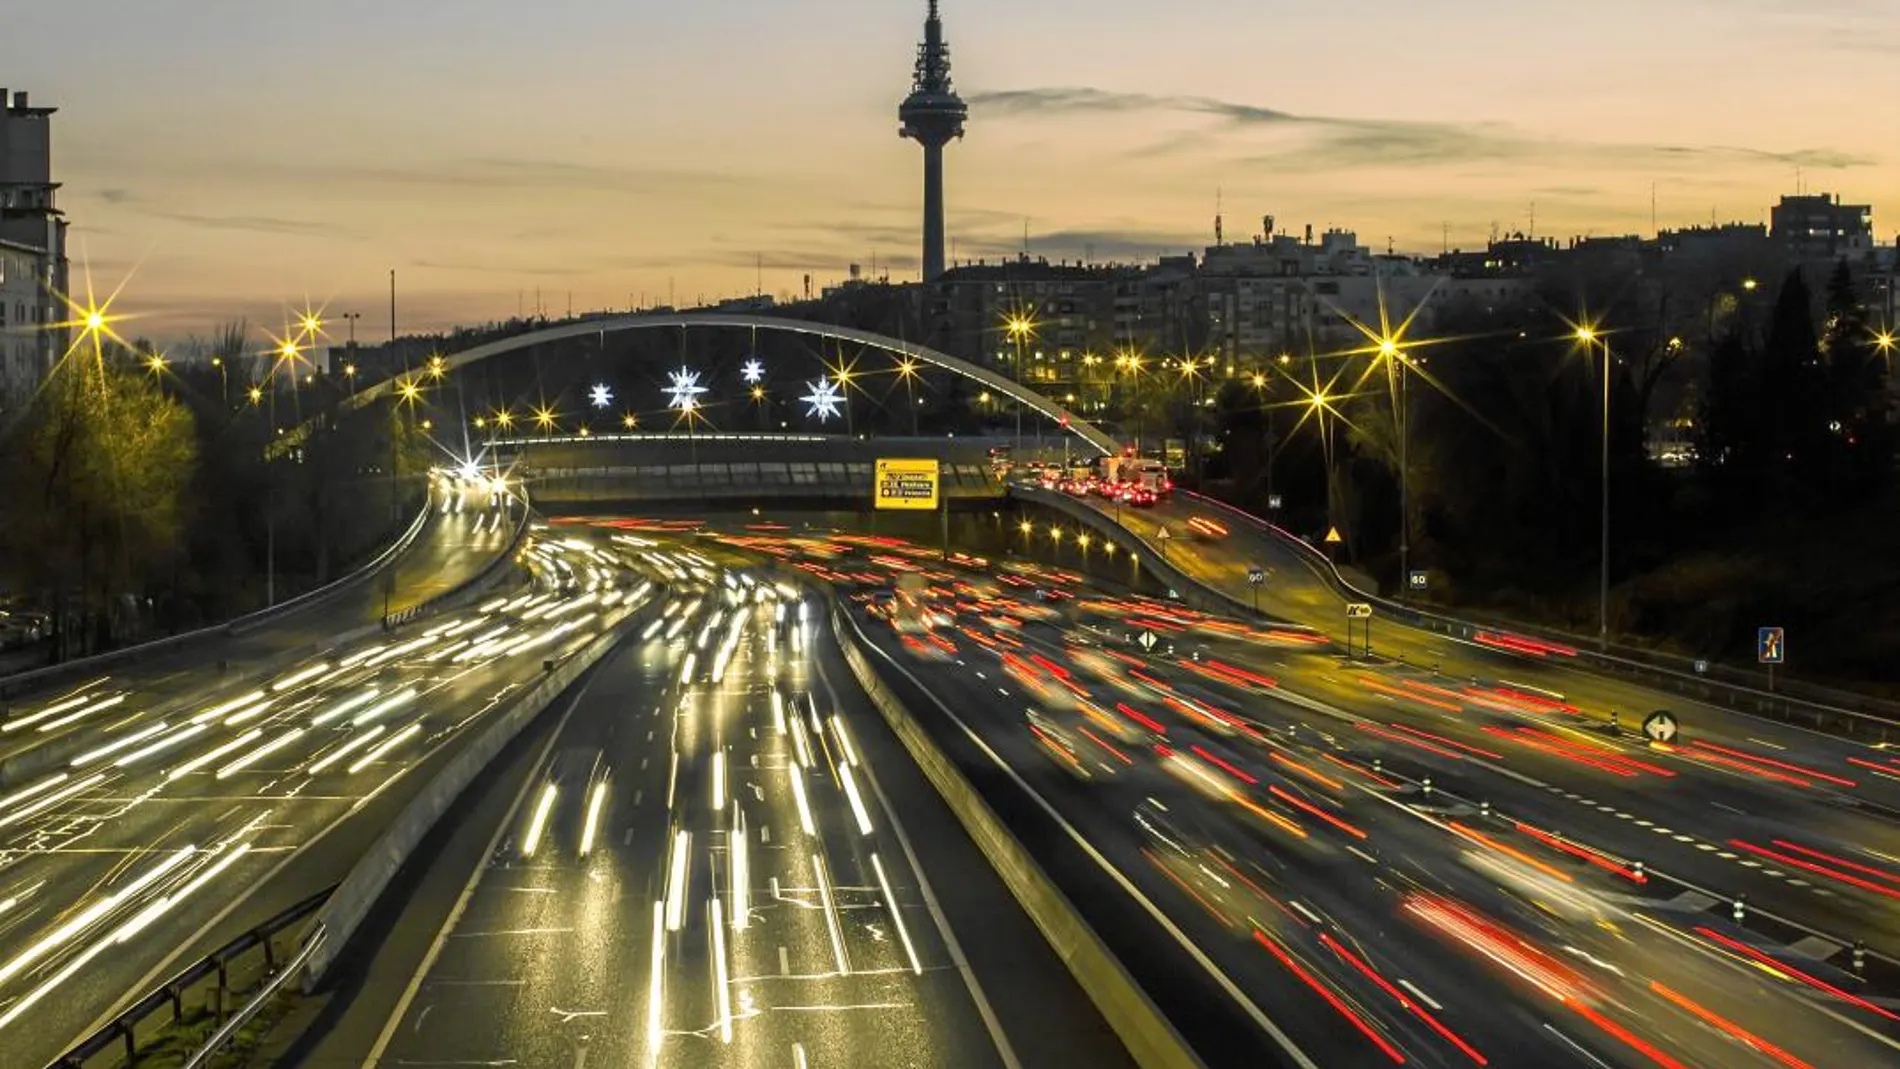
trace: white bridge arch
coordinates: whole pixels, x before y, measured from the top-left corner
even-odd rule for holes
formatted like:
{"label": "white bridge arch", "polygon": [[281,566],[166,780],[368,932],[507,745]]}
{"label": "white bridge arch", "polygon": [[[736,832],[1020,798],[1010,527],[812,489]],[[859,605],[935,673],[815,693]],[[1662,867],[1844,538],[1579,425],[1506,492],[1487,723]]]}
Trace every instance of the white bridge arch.
{"label": "white bridge arch", "polygon": [[[589,335],[641,330],[712,328],[769,330],[853,343],[911,358],[959,374],[1020,403],[1058,422],[1104,454],[1115,454],[1121,446],[1113,437],[1041,394],[1025,388],[1012,379],[937,350],[865,330],[771,316],[735,313],[693,313],[689,314],[616,316],[554,326],[492,342],[443,357],[447,371],[531,347]],[[394,379],[382,381],[357,393],[355,403],[366,404],[396,388]]]}

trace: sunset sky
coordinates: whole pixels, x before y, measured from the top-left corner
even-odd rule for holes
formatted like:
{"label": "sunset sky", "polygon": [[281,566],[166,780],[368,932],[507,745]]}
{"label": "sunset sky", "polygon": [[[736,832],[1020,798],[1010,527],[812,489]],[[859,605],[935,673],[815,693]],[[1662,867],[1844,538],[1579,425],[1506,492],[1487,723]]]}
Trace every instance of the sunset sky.
{"label": "sunset sky", "polygon": [[[840,279],[853,261],[916,277],[920,152],[896,134],[924,0],[696,1],[335,0],[318,5],[230,0],[64,0],[10,11],[1,84],[56,107],[55,161],[75,257],[106,288],[136,269],[123,301],[146,333],[174,337],[238,315],[272,326],[287,302],[364,312],[364,335],[387,333],[387,270],[398,270],[403,329],[508,317],[539,288],[548,314],[577,310],[753,293],[760,256],[765,290],[782,294]],[[968,137],[948,150],[949,233],[960,260],[1019,251],[1056,258],[1136,259],[1209,245],[1218,193],[1230,241],[1256,233],[1269,212],[1286,228],[1338,226],[1412,252],[1480,246],[1495,225],[1549,235],[1649,232],[1652,182],[1662,225],[1765,220],[1769,204],[1797,183],[1872,205],[1882,242],[1900,228],[1899,4],[1891,0],[1599,0],[1587,5],[1517,0],[1342,0],[1328,5],[1256,0],[943,0],[957,87],[972,106]]]}

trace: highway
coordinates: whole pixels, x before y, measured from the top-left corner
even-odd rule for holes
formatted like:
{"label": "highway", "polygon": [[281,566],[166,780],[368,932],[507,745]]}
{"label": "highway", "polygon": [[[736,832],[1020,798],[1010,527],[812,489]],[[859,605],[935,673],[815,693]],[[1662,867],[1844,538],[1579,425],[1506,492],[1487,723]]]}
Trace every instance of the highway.
{"label": "highway", "polygon": [[[235,694],[209,687],[148,706],[141,693],[86,725],[83,751],[0,794],[0,1067],[38,1067],[109,1019],[114,1007],[149,990],[221,933],[235,935],[254,896],[283,895],[273,877],[317,853],[328,865],[302,866],[291,901],[337,880],[379,828],[382,817],[420,784],[463,734],[542,671],[542,661],[590,640],[651,594],[602,543],[542,535],[524,550],[535,580],[527,590],[498,592],[486,604],[284,663]],[[39,716],[45,708],[15,708],[14,718]],[[475,553],[450,546],[450,558]]]}
{"label": "highway", "polygon": [[[955,568],[917,563],[936,554],[859,537],[816,540],[724,537],[791,558],[855,598],[853,611],[901,691],[1210,1064],[1333,1064],[1890,1065],[1900,1054],[1883,963],[1871,960],[1864,983],[1849,972],[1845,942],[1887,940],[1900,863],[1879,860],[1892,828],[1881,815],[1840,805],[1833,785],[1716,751],[1651,748],[1599,730],[1560,700],[1493,678],[1451,680],[1401,665],[1346,662],[1332,643],[1082,588],[1068,577],[1019,565]],[[926,575],[940,626],[893,625],[889,584],[905,570]],[[1700,894],[1676,880],[1722,885],[1755,880],[1741,925],[1723,896]],[[1763,856],[1742,841],[1858,879],[1848,883]],[[1829,941],[1765,915],[1761,909],[1835,934]],[[1770,759],[1789,764],[1818,760],[1794,748]],[[1155,633],[1153,650],[1128,640]]]}
{"label": "highway", "polygon": [[[823,604],[710,546],[705,553],[662,549],[644,551],[670,584],[664,612],[601,662],[469,874],[461,896],[365,1051],[336,1042],[305,1063],[712,1065],[985,1067],[1024,1065],[1001,1020],[1041,1012],[1027,1027],[1053,1033],[1028,1042],[1062,1054],[1037,1064],[1127,1065],[1075,993],[1065,1009],[1054,998],[1066,978],[1046,966],[1055,983],[1025,989],[1024,974],[977,976],[911,851],[960,834],[946,814],[906,828],[880,780],[915,775],[906,762],[893,768],[878,720],[832,650]],[[961,932],[979,961],[1007,917],[992,911],[988,931]],[[959,885],[982,884],[985,873],[950,874]],[[429,913],[421,902],[402,921]]]}
{"label": "highway", "polygon": [[105,722],[121,721],[130,709],[153,709],[171,701],[196,701],[215,688],[238,688],[291,655],[313,653],[339,636],[365,631],[384,617],[386,583],[388,611],[396,614],[457,588],[478,576],[510,545],[519,519],[519,505],[507,511],[487,508],[477,495],[439,479],[426,521],[412,544],[377,577],[358,583],[322,601],[246,631],[85,678],[14,697],[7,702],[8,714],[0,723],[0,790],[20,778],[9,766],[29,751],[87,735]]}

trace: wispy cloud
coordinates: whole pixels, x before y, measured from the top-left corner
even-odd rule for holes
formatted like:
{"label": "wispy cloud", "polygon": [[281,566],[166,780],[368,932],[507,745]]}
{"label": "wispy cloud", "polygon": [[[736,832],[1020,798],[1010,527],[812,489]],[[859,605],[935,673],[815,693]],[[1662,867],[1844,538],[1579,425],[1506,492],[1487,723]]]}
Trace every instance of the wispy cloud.
{"label": "wispy cloud", "polygon": [[297,237],[348,237],[353,235],[342,228],[327,224],[295,219],[250,215],[211,215],[187,212],[163,211],[147,212],[153,217],[207,228]]}
{"label": "wispy cloud", "polygon": [[[1776,150],[1720,145],[1601,143],[1547,137],[1499,123],[1459,123],[1310,115],[1203,96],[1129,93],[1090,87],[1049,87],[973,93],[968,99],[973,109],[1020,117],[1060,117],[1085,114],[1173,113],[1219,120],[1212,133],[1280,131],[1303,139],[1299,150],[1251,156],[1238,162],[1285,172],[1312,172],[1350,166],[1430,166],[1487,162],[1551,162],[1560,160],[1605,166],[1653,166],[1702,162],[1752,163],[1837,169],[1875,164],[1873,158],[1827,148]],[[1176,135],[1167,148],[1186,148],[1193,135]]]}
{"label": "wispy cloud", "polygon": [[781,176],[752,175],[728,170],[655,168],[537,159],[464,158],[422,166],[369,166],[260,162],[245,163],[238,166],[271,178],[298,180],[326,185],[413,187],[421,189],[464,189],[599,192],[622,194],[673,195],[719,189],[751,188],[770,183],[782,185],[788,180]]}

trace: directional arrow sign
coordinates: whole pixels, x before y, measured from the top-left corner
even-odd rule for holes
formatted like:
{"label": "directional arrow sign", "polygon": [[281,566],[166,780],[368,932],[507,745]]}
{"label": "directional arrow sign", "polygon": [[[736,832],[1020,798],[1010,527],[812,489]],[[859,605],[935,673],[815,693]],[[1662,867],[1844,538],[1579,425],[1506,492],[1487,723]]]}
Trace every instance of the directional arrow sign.
{"label": "directional arrow sign", "polygon": [[1152,651],[1159,640],[1155,633],[1151,630],[1142,632],[1137,641],[1145,650]]}
{"label": "directional arrow sign", "polygon": [[1648,715],[1643,721],[1642,730],[1651,741],[1664,744],[1674,743],[1679,734],[1679,723],[1673,714],[1665,710],[1658,710]]}
{"label": "directional arrow sign", "polygon": [[1159,527],[1155,536],[1158,541],[1165,541],[1173,537],[1169,529],[1165,524]]}

